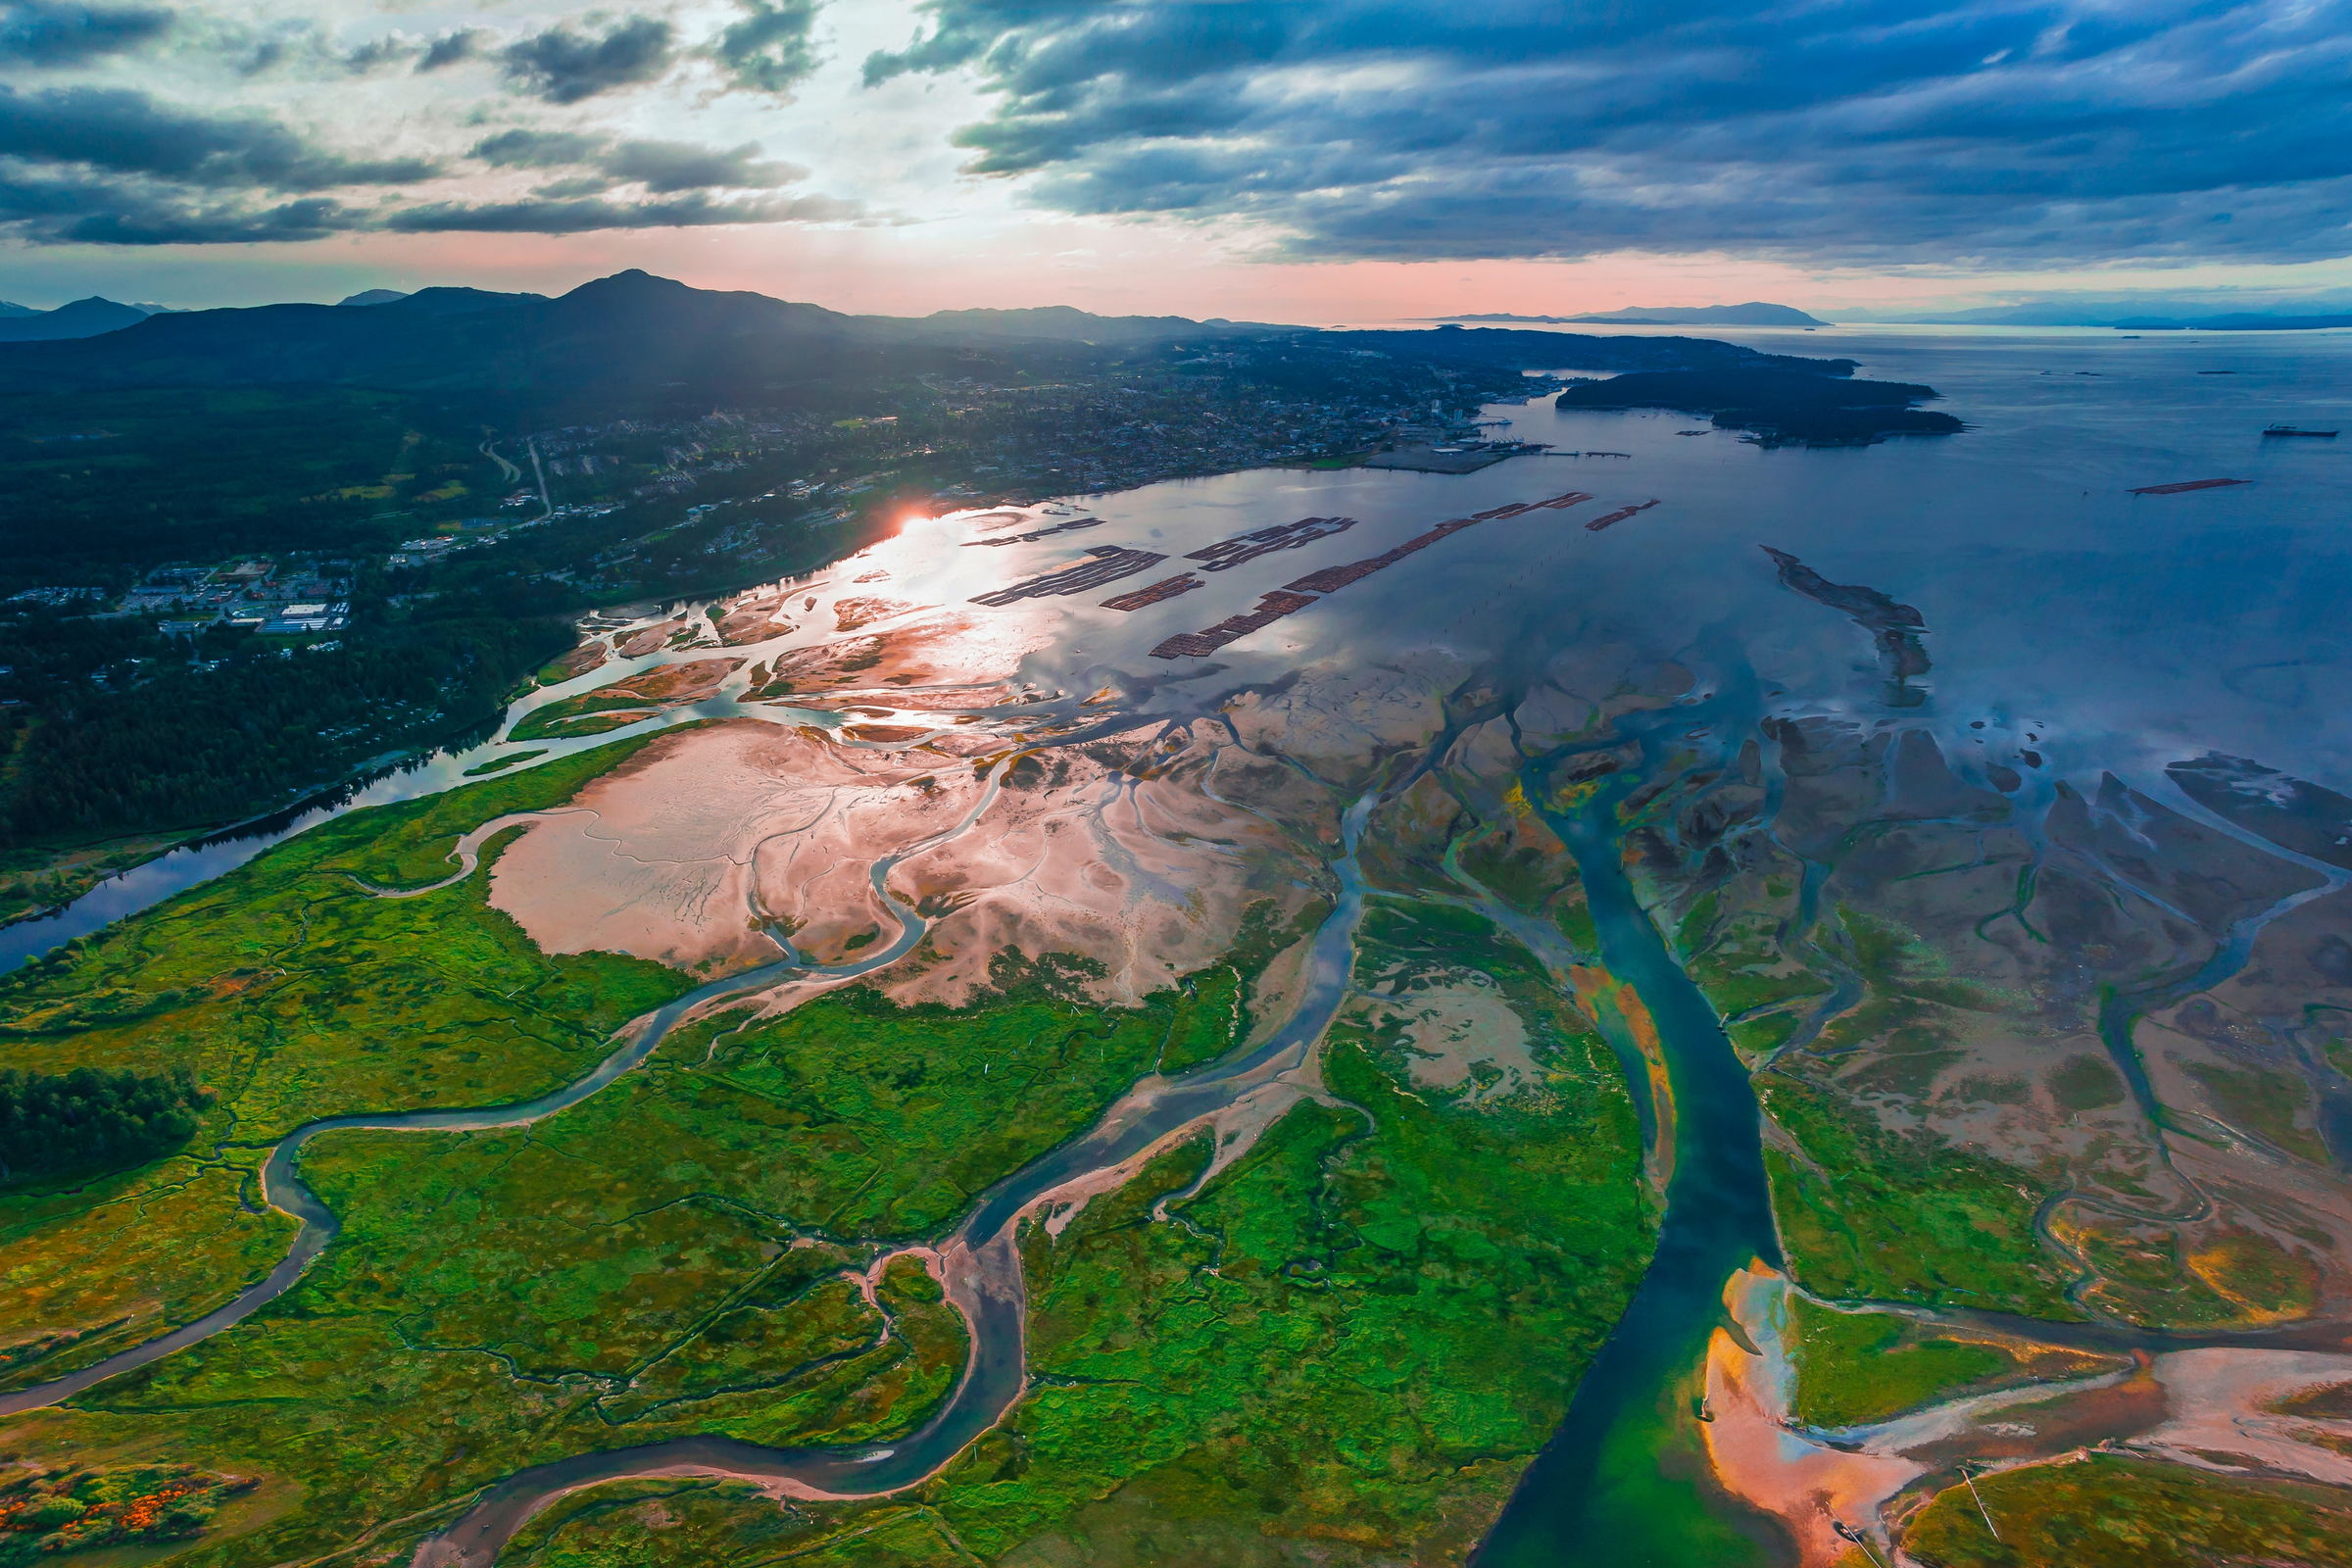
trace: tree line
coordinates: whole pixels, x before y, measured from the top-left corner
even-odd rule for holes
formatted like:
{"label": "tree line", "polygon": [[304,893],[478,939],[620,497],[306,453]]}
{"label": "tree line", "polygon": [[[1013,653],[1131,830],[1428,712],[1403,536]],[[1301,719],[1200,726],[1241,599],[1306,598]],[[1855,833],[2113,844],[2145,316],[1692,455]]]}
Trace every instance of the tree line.
{"label": "tree line", "polygon": [[108,1073],[85,1066],[61,1075],[0,1069],[0,1181],[131,1166],[180,1148],[196,1133],[201,1109],[213,1097],[196,1085],[184,1066],[166,1074]]}

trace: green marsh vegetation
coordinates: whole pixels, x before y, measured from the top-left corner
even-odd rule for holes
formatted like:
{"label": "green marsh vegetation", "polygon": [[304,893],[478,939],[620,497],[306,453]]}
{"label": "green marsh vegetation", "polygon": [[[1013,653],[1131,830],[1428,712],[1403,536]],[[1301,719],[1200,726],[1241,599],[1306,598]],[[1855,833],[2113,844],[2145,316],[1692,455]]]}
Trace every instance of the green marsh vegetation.
{"label": "green marsh vegetation", "polygon": [[1865,983],[1862,1002],[1830,1023],[1803,1053],[1780,1057],[1755,1080],[1760,1105],[1794,1147],[1764,1150],[1779,1225],[1795,1277],[1821,1297],[1988,1308],[2067,1321],[2082,1317],[2065,1295],[2073,1270],[2041,1244],[2034,1214],[2049,1189],[2046,1176],[1956,1146],[1925,1127],[1897,1128],[1881,1119],[1878,1103],[1909,1107],[1928,1100],[1942,1070],[1963,1057],[1948,1042],[1953,1012],[1983,1005],[1975,990],[1942,978],[1932,956],[1901,929],[1840,904],[1836,928],[1816,940],[1837,939]]}
{"label": "green marsh vegetation", "polygon": [[2184,1062],[2182,1069],[2202,1086],[2214,1106],[2228,1123],[2296,1156],[2323,1165],[2328,1164],[2328,1152],[2316,1130],[2301,1123],[2312,1111],[2313,1095],[2301,1078],[2254,1066],[2232,1068],[2216,1063]]}
{"label": "green marsh vegetation", "polygon": [[1246,909],[1234,941],[1219,962],[1181,981],[1183,1000],[1175,1004],[1177,1013],[1158,1059],[1157,1070],[1172,1076],[1215,1059],[1250,1038],[1264,1020],[1250,1004],[1253,985],[1279,954],[1299,942],[1309,941],[1332,909],[1328,900],[1312,899],[1286,921],[1274,900],[1258,900]]}
{"label": "green marsh vegetation", "polygon": [[228,1500],[254,1489],[252,1479],[208,1474],[184,1465],[141,1464],[115,1468],[19,1472],[0,1481],[0,1568],[16,1568],[102,1548],[152,1546],[194,1537]]}
{"label": "green marsh vegetation", "polygon": [[466,770],[465,777],[479,777],[499,772],[536,760],[548,754],[543,750],[508,754]]}
{"label": "green marsh vegetation", "polygon": [[260,1204],[255,1179],[270,1143],[302,1122],[329,1113],[446,1104],[492,1104],[531,1097],[576,1077],[607,1053],[613,1028],[688,988],[686,978],[650,962],[609,955],[548,956],[486,900],[487,872],[416,899],[375,899],[358,884],[420,886],[449,874],[449,852],[462,834],[502,813],[559,804],[636,750],[629,742],[412,803],[352,812],[275,848],[223,877],[0,979],[0,1031],[26,1071],[57,1076],[91,1067],[175,1080],[184,1072],[210,1099],[183,1152],[69,1194],[0,1192],[0,1276],[21,1292],[0,1321],[0,1346],[18,1346],[0,1384],[22,1385],[61,1375],[220,1304],[277,1261],[289,1222]]}
{"label": "green marsh vegetation", "polygon": [[2063,1213],[2052,1225],[2063,1240],[2079,1250],[2096,1278],[2090,1294],[2102,1307],[2134,1322],[2175,1328],[2195,1328],[2306,1317],[2319,1306],[2320,1269],[2310,1256],[2269,1236],[2238,1226],[2186,1230],[2161,1222],[2138,1222],[2091,1211]]}
{"label": "green marsh vegetation", "polygon": [[715,1564],[772,1563],[783,1557],[797,1568],[969,1568],[973,1560],[935,1508],[892,1501],[860,1507],[818,1507],[774,1499],[748,1483],[689,1478],[618,1484],[562,1497],[522,1527],[501,1555],[500,1562],[527,1568],[710,1568]]}
{"label": "green marsh vegetation", "polygon": [[[275,1478],[310,1500],[220,1549],[222,1562],[270,1562],[331,1548],[395,1518],[425,1530],[474,1488],[539,1459],[700,1431],[779,1444],[886,1442],[918,1426],[960,1378],[968,1353],[962,1321],[911,1257],[881,1272],[872,1306],[854,1283],[884,1242],[938,1233],[984,1186],[1068,1138],[1179,1042],[1229,1050],[1237,996],[1170,988],[1126,1010],[1085,1002],[1093,959],[1006,951],[991,966],[996,989],[976,1006],[900,1006],[864,987],[836,992],[775,1020],[732,1008],[679,1030],[642,1070],[533,1128],[466,1134],[330,1133],[304,1151],[304,1177],[343,1221],[342,1233],[297,1288],[234,1331],[24,1420],[11,1437],[54,1460],[159,1446]],[[356,883],[416,887],[446,876],[456,837],[499,813],[556,804],[637,749],[626,744],[329,825],[53,964],[5,993],[21,1035],[63,1055],[143,1050],[210,1076],[239,1069],[211,1131],[234,1133],[219,1161],[180,1156],[144,1171],[147,1187],[26,1211],[0,1265],[56,1264],[44,1298],[94,1321],[162,1287],[168,1313],[145,1312],[119,1335],[128,1344],[192,1315],[276,1261],[289,1229],[274,1213],[237,1220],[268,1136],[327,1110],[414,1105],[465,1066],[497,1074],[465,1086],[465,1103],[514,1101],[569,1078],[603,1054],[612,1025],[682,991],[685,978],[631,960],[548,958],[481,902],[483,877],[412,900],[369,899]],[[474,1044],[489,1019],[538,1012],[546,1051],[493,1067]],[[274,1051],[252,1049],[243,1019],[297,984],[305,1034]],[[92,1337],[20,1358],[17,1382],[51,1376],[121,1346]],[[1222,973],[1237,977],[1292,933],[1268,906]],[[166,1245],[121,1259],[107,1250],[143,1225]],[[238,959],[235,987],[212,986],[204,968]],[[439,1085],[416,1074],[418,1059],[442,1062]],[[504,1004],[469,1015],[476,994]]]}
{"label": "green marsh vegetation", "polygon": [[[2172,1465],[2095,1454],[2081,1462],[2037,1465],[1979,1477],[1975,1484],[1984,1513],[1965,1486],[1941,1491],[1911,1522],[1901,1543],[1906,1553],[1932,1568],[2196,1568],[2226,1562],[2307,1565],[2328,1568],[2352,1560],[2352,1509],[2342,1492],[2315,1486],[2220,1476]],[[1988,1512],[2000,1536],[1996,1542],[1984,1521]]]}
{"label": "green marsh vegetation", "polygon": [[[650,715],[662,705],[642,695],[605,688],[535,708],[517,722],[508,738],[512,741],[524,742],[597,732],[599,726],[586,720],[601,716],[625,724]],[[610,721],[602,727],[614,727]]]}
{"label": "green marsh vegetation", "polygon": [[1757,1082],[1763,1108],[1802,1154],[1767,1145],[1764,1153],[1778,1222],[1795,1277],[1817,1295],[1842,1299],[1877,1299],[2004,1310],[2064,1322],[2082,1318],[2064,1294],[2073,1272],[2038,1243],[2033,1219],[2043,1195],[2018,1168],[1953,1147],[1926,1130],[1896,1131],[1833,1090],[1778,1069]]}
{"label": "green marsh vegetation", "polygon": [[1911,1410],[1969,1395],[2037,1380],[2089,1375],[2127,1364],[2119,1359],[1985,1337],[1955,1337],[1909,1318],[1888,1313],[1843,1312],[1820,1306],[1793,1293],[1787,1298],[1790,1358],[1796,1374],[1790,1413],[1799,1423],[1828,1428],[1866,1425],[1887,1420]]}
{"label": "green marsh vegetation", "polygon": [[1684,968],[1721,1017],[1731,1018],[1807,997],[1828,994],[1831,983],[1785,956],[1777,939],[1785,912],[1770,907],[1728,912],[1719,907],[1719,893],[1709,892],[1694,902],[1673,932],[1675,949],[1684,956]]}
{"label": "green marsh vegetation", "polygon": [[[971,1006],[905,1005],[853,986],[770,1019],[739,1005],[678,1029],[642,1068],[556,1118],[483,1133],[334,1133],[305,1149],[303,1172],[344,1229],[297,1287],[233,1331],[11,1424],[10,1450],[44,1464],[113,1465],[159,1453],[259,1478],[279,1505],[216,1526],[195,1549],[219,1568],[298,1560],[363,1541],[389,1552],[452,1517],[474,1489],[535,1462],[699,1431],[774,1444],[884,1444],[915,1428],[952,1392],[968,1356],[962,1322],[912,1256],[893,1260],[867,1299],[857,1281],[889,1246],[942,1235],[987,1185],[1070,1138],[1145,1073],[1209,1060],[1248,1035],[1248,981],[1321,918],[1262,904],[1222,961],[1122,1009],[1086,1000],[1094,959],[1005,951]],[[1465,1546],[1549,1434],[1646,1264],[1658,1216],[1642,1182],[1638,1116],[1611,1055],[1530,956],[1474,914],[1383,903],[1365,920],[1361,958],[1397,999],[1474,971],[1524,1020],[1537,1076],[1496,1095],[1414,1087],[1403,1022],[1379,1002],[1334,1026],[1325,1076],[1340,1104],[1301,1103],[1195,1198],[1208,1149],[1186,1144],[1054,1236],[1026,1235],[1037,1392],[1013,1419],[914,1499],[786,1511],[726,1487],[638,1485],[571,1498],[516,1541],[518,1560],[564,1564],[697,1562],[808,1546],[809,1563],[932,1563],[1069,1535],[1124,1561],[1196,1538],[1262,1556],[1269,1542],[1315,1542],[1355,1561],[1410,1544]],[[486,873],[416,899],[372,899],[358,884],[417,888],[446,876],[455,840],[498,814],[557,805],[639,748],[629,742],[329,823],[227,876],[0,984],[0,1019],[44,1072],[101,1060],[188,1073],[219,1097],[188,1149],[70,1193],[0,1204],[0,1271],[30,1305],[0,1332],[0,1381],[50,1378],[212,1306],[282,1256],[288,1222],[248,1206],[269,1142],[298,1122],[335,1111],[514,1102],[567,1081],[603,1055],[615,1025],[682,992],[686,976],[613,956],[547,956],[484,900]]]}
{"label": "green marsh vegetation", "polygon": [[[1289,1560],[1281,1542],[1309,1543],[1336,1563],[1467,1547],[1559,1420],[1578,1378],[1629,1299],[1653,1243],[1655,1215],[1642,1183],[1639,1122],[1614,1061],[1586,1028],[1545,1040],[1544,1085],[1471,1107],[1414,1088],[1395,1027],[1345,1014],[1329,1034],[1324,1077],[1341,1104],[1299,1103],[1195,1197],[1182,1198],[1209,1157],[1201,1142],[1168,1152],[1119,1194],[1096,1200],[1057,1236],[1027,1235],[1034,1396],[922,1494],[968,1547],[989,1559],[1026,1542],[1032,1553],[1116,1563],[1191,1558],[1249,1562]],[[1534,960],[1484,921],[1447,908],[1381,905],[1359,931],[1359,978],[1480,958],[1514,1004],[1544,983]],[[1163,1198],[1176,1224],[1151,1220]]]}
{"label": "green marsh vegetation", "polygon": [[[1410,1544],[1466,1547],[1561,1416],[1578,1376],[1632,1295],[1655,1232],[1633,1106],[1605,1047],[1568,1012],[1532,1018],[1545,1082],[1474,1107],[1413,1089],[1396,1024],[1357,1017],[1334,1025],[1325,1076],[1341,1104],[1300,1103],[1194,1198],[1209,1148],[1181,1144],[1053,1234],[1025,1234],[1034,1393],[1011,1419],[916,1495],[867,1505],[778,1507],[749,1488],[636,1482],[568,1498],[516,1538],[514,1560],[575,1568],[690,1562],[948,1563],[1082,1542],[1100,1562],[1145,1561],[1155,1552],[1270,1563],[1306,1542],[1338,1562],[1364,1561]],[[590,1299],[595,1270],[501,1251],[534,1233],[521,1223],[446,1242],[432,1331],[453,1341],[487,1333],[534,1378],[553,1375],[588,1324],[613,1325],[598,1342],[626,1390],[530,1395],[593,1407],[506,1463],[682,1430],[723,1430],[771,1442],[887,1438],[935,1404],[961,1366],[961,1342],[893,1363],[907,1389],[889,1423],[860,1419],[862,1394],[844,1398],[868,1332],[838,1270],[873,1237],[952,1224],[978,1187],[1076,1130],[1184,1031],[1188,1005],[1229,1019],[1231,999],[1164,991],[1125,1013],[1076,1004],[1082,960],[1004,956],[995,996],[973,1008],[897,1007],[871,993],[840,992],[765,1023],[728,1012],[678,1033],[638,1076],[530,1132],[435,1139],[467,1163],[424,1180],[361,1160],[385,1135],[347,1139],[351,1237],[388,1185],[438,1230],[461,1203],[529,1216],[553,1206],[567,1250],[599,1203],[610,1221],[691,1210],[714,1264],[696,1330],[658,1350],[659,1283],[636,1286],[646,1310]],[[1364,974],[1436,973],[1482,962],[1512,1001],[1556,1001],[1534,960],[1481,920],[1448,909],[1380,908],[1364,931]],[[759,1232],[721,1232],[720,1216],[789,1216],[835,1239],[783,1251],[752,1285]],[[895,1309],[919,1346],[920,1303]],[[837,1373],[780,1377],[832,1355]],[[396,1264],[370,1271],[408,1290]]]}

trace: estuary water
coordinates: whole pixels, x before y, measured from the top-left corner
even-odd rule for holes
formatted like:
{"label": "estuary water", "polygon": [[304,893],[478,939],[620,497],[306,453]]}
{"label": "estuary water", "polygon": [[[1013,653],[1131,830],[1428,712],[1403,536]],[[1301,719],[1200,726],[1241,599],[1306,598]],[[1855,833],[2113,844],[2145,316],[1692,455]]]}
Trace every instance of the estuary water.
{"label": "estuary water", "polygon": [[[1272,522],[1344,514],[1359,526],[1132,615],[1054,599],[1066,624],[1023,671],[1043,688],[1082,695],[1108,681],[1158,690],[1144,706],[1175,715],[1310,662],[1366,662],[1436,641],[1471,660],[1610,640],[1671,658],[1706,638],[1739,649],[1797,711],[1875,702],[1877,673],[1842,617],[1782,590],[1760,544],[1793,553],[1834,582],[1871,585],[1923,612],[1936,655],[1919,712],[1961,757],[1976,750],[1971,720],[2034,737],[2050,778],[2109,769],[2169,799],[2162,763],[2216,748],[2341,787],[2352,770],[2352,622],[2339,612],[2352,570],[2352,332],[2205,334],[1872,327],[1714,333],[1769,352],[1857,360],[1859,376],[1932,384],[1968,431],[1858,449],[1767,451],[1678,413],[1560,413],[1544,402],[1489,408],[1497,433],[1553,444],[1555,455],[1514,460],[1467,476],[1271,468],[1072,499],[1106,526],[1007,549],[965,551],[960,527],[917,521],[870,555],[894,574],[894,595],[947,603],[1067,564],[1096,543],[1181,553]],[[514,750],[495,739],[429,757],[333,802],[164,857],[99,887],[58,915],[0,930],[0,967],[10,967],[232,868],[270,843],[345,809],[452,788],[467,768]],[[1485,522],[1200,661],[1147,658],[1159,639],[1250,610],[1263,590],[1307,571],[1371,556],[1442,519],[1574,489],[1594,494],[1591,506]],[[516,712],[664,660],[607,668],[525,700]],[[2264,439],[2263,427],[2278,421],[2346,429],[2336,441]],[[2226,476],[2248,484],[2170,496],[2132,496],[2136,487]],[[1584,517],[1655,498],[1661,504],[1596,535],[1575,526]],[[1563,333],[1562,370],[1576,371],[1573,337]],[[612,737],[552,743],[557,755]]]}

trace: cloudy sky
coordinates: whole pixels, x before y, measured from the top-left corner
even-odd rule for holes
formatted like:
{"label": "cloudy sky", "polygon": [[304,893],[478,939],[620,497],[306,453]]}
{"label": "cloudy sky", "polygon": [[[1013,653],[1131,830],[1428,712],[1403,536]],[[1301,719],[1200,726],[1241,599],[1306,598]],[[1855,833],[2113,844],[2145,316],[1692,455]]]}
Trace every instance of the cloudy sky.
{"label": "cloudy sky", "polygon": [[1432,4],[1425,0],[686,0],[586,7],[393,0],[0,0],[0,297],[43,307],[88,293],[188,306],[336,297],[362,287],[458,282],[554,292],[625,266],[861,311],[1033,304],[1272,319],[1371,320],[1461,311],[1546,312],[1768,299],[1827,310],[2132,291],[2262,300],[2352,290],[2352,1],[1829,0]]}

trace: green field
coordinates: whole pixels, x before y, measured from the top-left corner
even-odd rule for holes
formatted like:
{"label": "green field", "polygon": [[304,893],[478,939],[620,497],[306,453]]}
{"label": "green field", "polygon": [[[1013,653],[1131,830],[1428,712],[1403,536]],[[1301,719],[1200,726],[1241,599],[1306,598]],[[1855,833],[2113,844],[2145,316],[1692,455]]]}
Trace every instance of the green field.
{"label": "green field", "polygon": [[1982,1477],[1975,1484],[1984,1511],[1964,1486],[1942,1491],[1911,1523],[1902,1540],[1905,1550],[1929,1568],[2200,1568],[2225,1562],[2332,1568],[2352,1560],[2352,1506],[2341,1492],[2314,1487],[2223,1477],[2168,1465],[2095,1454],[2083,1462],[2039,1465]]}

